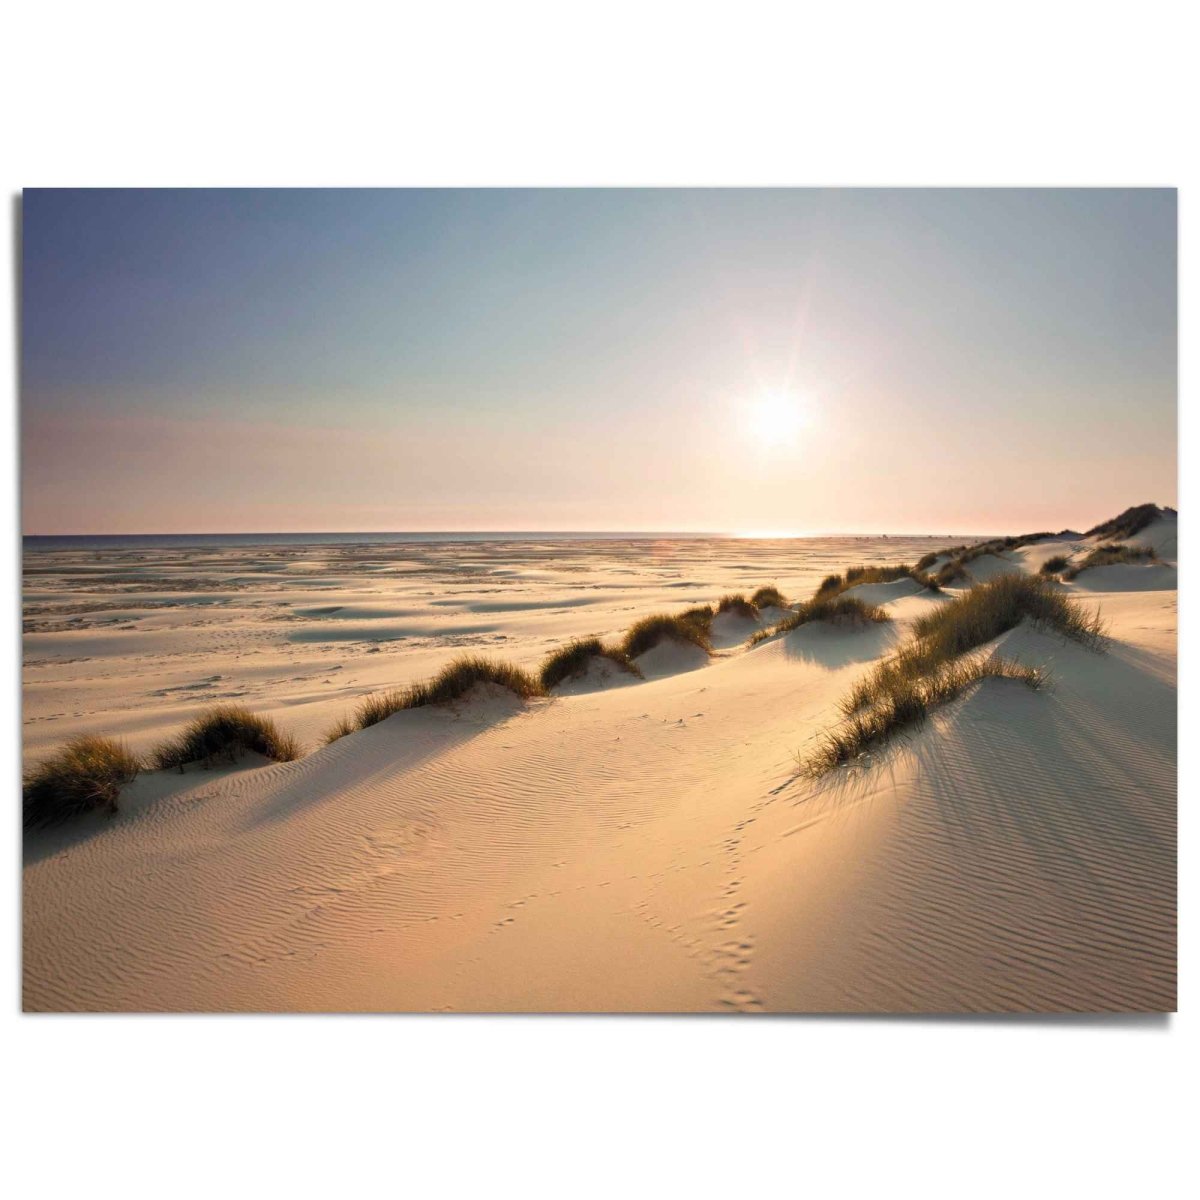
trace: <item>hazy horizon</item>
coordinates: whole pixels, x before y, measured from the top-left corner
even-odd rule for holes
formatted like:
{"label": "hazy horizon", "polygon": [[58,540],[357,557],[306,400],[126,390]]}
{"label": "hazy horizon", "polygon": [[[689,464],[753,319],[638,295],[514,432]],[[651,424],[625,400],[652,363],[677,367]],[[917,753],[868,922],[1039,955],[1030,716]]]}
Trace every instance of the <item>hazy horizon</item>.
{"label": "hazy horizon", "polygon": [[1169,190],[700,190],[26,191],[23,199],[22,528],[30,536],[172,533],[661,532],[805,536],[1085,528],[1145,500],[1176,506],[1176,194]]}
{"label": "hazy horizon", "polygon": [[806,532],[664,529],[473,529],[421,530],[202,530],[168,532],[143,530],[115,533],[74,531],[61,533],[23,532],[23,540],[112,540],[210,538],[322,538],[346,539],[354,537],[395,539],[406,538],[429,539],[437,537],[495,539],[510,537],[517,540],[536,537],[617,539],[660,538],[754,540],[816,540],[888,538],[955,537],[998,535],[1002,531],[985,529],[907,530],[831,530]]}

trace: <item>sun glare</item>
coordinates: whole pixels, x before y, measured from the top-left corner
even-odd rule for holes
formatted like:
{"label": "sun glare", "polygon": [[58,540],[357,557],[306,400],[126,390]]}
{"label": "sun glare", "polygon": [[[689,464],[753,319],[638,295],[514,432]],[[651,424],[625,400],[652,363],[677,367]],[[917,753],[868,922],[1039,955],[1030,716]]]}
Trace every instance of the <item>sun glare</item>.
{"label": "sun glare", "polygon": [[748,435],[756,444],[766,449],[783,448],[794,444],[805,421],[805,412],[800,400],[796,395],[785,393],[771,393],[749,402],[746,408],[745,423]]}

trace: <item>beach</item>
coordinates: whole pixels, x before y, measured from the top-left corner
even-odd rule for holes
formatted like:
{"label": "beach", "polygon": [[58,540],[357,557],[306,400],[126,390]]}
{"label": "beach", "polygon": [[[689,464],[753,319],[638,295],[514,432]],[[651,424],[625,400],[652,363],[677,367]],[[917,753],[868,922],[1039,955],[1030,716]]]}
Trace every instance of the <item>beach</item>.
{"label": "beach", "polygon": [[711,624],[711,653],[668,640],[638,659],[640,677],[598,666],[532,700],[486,684],[454,703],[411,709],[323,746],[323,734],[365,696],[427,679],[464,651],[503,659],[530,670],[572,637],[616,638],[636,620],[775,584],[792,605],[812,595],[826,575],[860,563],[911,562],[966,537],[776,539],[662,538],[39,549],[25,553],[24,735],[27,764],[78,733],[113,735],[142,755],[215,702],[241,703],[298,736],[305,754],[292,763],[255,759],[144,773],[122,792],[119,814],[25,835],[24,1007],[31,1010],[916,1012],[1169,1010],[1175,1006],[1176,556],[1173,514],[1133,539],[1157,550],[1156,562],[1099,566],[1057,586],[1108,623],[1104,648],[1084,646],[1024,621],[988,648],[1046,673],[1044,688],[987,678],[893,743],[818,779],[800,769],[850,687],[906,638],[912,622],[976,584],[1006,573],[1038,574],[1047,558],[1085,553],[1097,539],[1051,537],[972,561],[958,584],[933,593],[909,577],[850,589],[891,619],[869,624],[817,621],[749,644],[785,614],[719,612]]}

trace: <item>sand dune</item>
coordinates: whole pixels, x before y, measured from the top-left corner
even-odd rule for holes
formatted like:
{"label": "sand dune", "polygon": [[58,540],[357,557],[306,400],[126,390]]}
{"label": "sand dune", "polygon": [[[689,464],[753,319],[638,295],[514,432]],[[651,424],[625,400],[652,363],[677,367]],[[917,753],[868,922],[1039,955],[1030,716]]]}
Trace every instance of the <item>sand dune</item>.
{"label": "sand dune", "polygon": [[[28,1009],[251,1010],[983,1011],[1173,1009],[1175,1001],[1175,600],[1173,566],[1099,568],[1066,587],[1104,609],[1112,641],[1102,654],[1021,625],[999,639],[1006,656],[1048,668],[1053,684],[1041,692],[990,679],[870,762],[815,782],[798,776],[795,759],[838,717],[837,700],[930,606],[947,602],[907,580],[851,590],[894,617],[888,625],[808,625],[748,648],[756,622],[721,614],[713,653],[665,642],[638,659],[644,681],[594,665],[582,679],[526,704],[496,688],[444,707],[404,711],[291,763],[143,775],[123,796],[120,816],[27,837],[24,891],[25,1005]],[[532,665],[570,635],[616,635],[636,618],[775,581],[789,597],[808,596],[824,574],[856,562],[912,560],[947,540],[826,543],[697,542],[394,548],[403,562],[364,547],[231,552],[182,563],[167,555],[107,566],[41,559],[27,583],[27,620],[84,626],[27,632],[27,746],[33,755],[78,729],[125,733],[142,747],[219,695],[236,695],[311,741],[362,692],[426,676],[464,644]],[[970,564],[970,570],[1035,570],[1066,543],[1044,542]],[[139,629],[109,629],[97,604],[124,577],[155,586],[116,609]],[[221,616],[162,585],[203,572]],[[468,631],[455,615],[484,608],[496,621]],[[379,641],[365,631],[393,621],[414,632]],[[1166,581],[1172,586],[1121,586],[1108,572]]]}

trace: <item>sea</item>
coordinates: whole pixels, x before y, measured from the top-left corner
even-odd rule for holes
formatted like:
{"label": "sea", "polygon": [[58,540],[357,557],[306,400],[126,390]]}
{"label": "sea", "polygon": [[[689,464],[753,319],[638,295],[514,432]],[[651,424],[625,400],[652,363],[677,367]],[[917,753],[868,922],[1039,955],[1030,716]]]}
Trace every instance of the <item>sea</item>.
{"label": "sea", "polygon": [[671,531],[412,531],[205,533],[48,535],[24,535],[23,548],[25,552],[154,548],[227,547],[309,545],[348,545],[507,542],[646,541],[667,539],[758,538],[794,538],[798,540],[839,537],[867,540],[885,539],[890,536],[910,540],[922,537],[963,537],[955,534],[855,534],[748,534],[731,532]]}
{"label": "sea", "polygon": [[465,531],[313,532],[31,535],[23,536],[24,551],[46,551],[150,548],[233,547],[280,545],[383,544],[420,544],[458,542],[542,542],[548,541],[694,539],[739,536],[725,533],[662,531]]}

